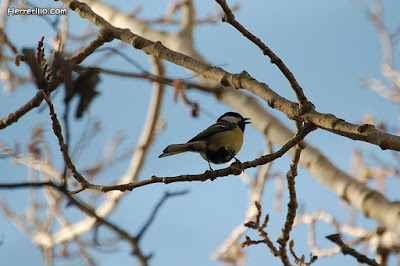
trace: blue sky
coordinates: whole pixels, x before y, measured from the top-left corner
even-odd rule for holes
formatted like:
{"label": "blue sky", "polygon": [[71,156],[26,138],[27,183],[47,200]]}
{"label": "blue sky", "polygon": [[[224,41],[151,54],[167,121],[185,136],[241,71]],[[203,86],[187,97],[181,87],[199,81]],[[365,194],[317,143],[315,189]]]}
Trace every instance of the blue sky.
{"label": "blue sky", "polygon": [[[289,67],[309,98],[320,112],[332,113],[350,122],[361,123],[365,114],[374,114],[380,120],[394,127],[398,121],[398,107],[368,89],[360,87],[360,78],[369,75],[380,79],[381,48],[374,27],[356,1],[253,1],[241,2],[241,9],[235,12],[237,20],[269,46]],[[170,199],[161,210],[156,220],[141,242],[144,253],[155,253],[150,265],[220,265],[209,259],[210,255],[229,235],[232,229],[241,223],[248,204],[247,189],[237,176],[229,176],[212,182],[192,183],[156,184],[140,188],[128,193],[109,219],[134,234],[149,215],[153,207],[166,191],[190,190],[189,195]],[[106,143],[119,132],[127,135],[119,151],[135,147],[145,116],[152,85],[144,81],[102,75],[98,88],[101,94],[96,98],[90,111],[82,120],[71,122],[72,134],[72,146],[76,145],[87,124],[97,120],[101,121],[102,132],[94,138],[76,164],[79,169],[84,169],[103,156]],[[186,95],[200,104],[200,118],[192,118],[187,107],[180,102],[172,103],[172,88],[167,87],[161,116],[167,121],[166,127],[152,145],[139,179],[146,179],[153,175],[168,176],[190,173],[201,173],[208,169],[207,163],[196,154],[179,155],[161,159],[156,158],[168,144],[186,141],[209,125],[229,108],[209,95],[192,90]],[[229,25],[221,22],[215,24],[196,27],[194,37],[198,51],[211,63],[234,73],[245,70],[258,80],[265,83],[282,96],[294,100],[294,95],[287,81],[274,65],[251,43]],[[305,170],[301,169],[296,183],[299,201],[309,213],[319,209],[335,214],[339,222],[348,222],[351,209],[343,206],[337,196],[314,180]],[[24,265],[40,265],[42,261],[40,250],[32,244],[29,238],[15,228],[4,216],[0,215],[0,235],[3,243],[0,247],[0,256],[5,264]],[[307,141],[319,149],[339,167],[348,172],[353,148],[361,148],[367,153],[377,152],[381,158],[391,158],[390,154],[370,145],[352,141],[325,131],[319,130],[307,137]],[[41,17],[8,17],[7,33],[11,41],[21,49],[27,47],[34,48],[43,34],[47,43],[54,35],[54,31]],[[45,129],[49,142],[56,148],[56,138],[52,133],[48,112],[44,105],[21,118],[18,122],[0,132],[0,140],[11,146],[19,142],[23,151],[34,126],[39,124]],[[286,214],[284,209],[279,213],[274,212],[275,180],[270,180],[266,185],[262,206],[265,213],[270,213],[269,233],[272,239],[278,238]],[[34,96],[36,88],[32,86],[23,86],[10,95],[0,94],[0,116],[5,117]],[[265,142],[259,132],[250,127],[246,131],[244,145],[237,157],[242,161],[252,160],[262,153]],[[115,6],[122,10],[131,10],[141,5],[143,10],[139,17],[154,18],[163,14],[168,2],[160,1],[150,4],[145,1],[119,1]],[[116,254],[94,252],[100,265],[137,263],[131,256],[128,244],[120,243]],[[9,160],[0,159],[1,182],[26,181],[27,168],[11,164]],[[249,265],[280,265],[264,246],[247,247]],[[16,212],[24,212],[28,190],[1,191],[3,197]],[[400,24],[400,3],[385,3],[384,8],[386,22],[390,31]],[[96,182],[107,184],[124,173],[128,163],[126,159],[105,171]],[[309,255],[306,226],[294,228],[295,251]],[[119,57],[115,57],[100,66],[118,70],[138,72],[135,68]],[[88,23],[70,10],[70,31],[79,36]],[[338,255],[331,258],[321,259],[315,265],[355,264],[355,260],[349,256]],[[149,70],[147,57],[140,51],[125,47],[122,52]],[[214,1],[196,1],[197,13],[202,17],[215,10]],[[167,77],[186,78],[191,75],[180,67],[167,63]],[[333,246],[323,237],[335,232],[331,227],[321,225],[317,241],[322,248]],[[285,156],[273,164],[273,172],[285,173],[289,169],[290,157]],[[59,118],[64,110],[62,92],[53,99]],[[398,200],[395,192],[399,185],[398,180],[391,180],[387,197]],[[359,225],[368,228],[376,226],[375,222],[363,218],[361,213]],[[54,163],[61,168],[63,164],[58,149],[53,148]],[[270,111],[292,129],[294,124],[277,111]],[[104,54],[99,51],[82,64],[88,66]],[[39,7],[58,4],[51,1],[32,1],[33,5]],[[56,265],[76,265],[74,261],[58,259]],[[101,233],[106,239],[115,236],[104,228]],[[69,209],[71,221],[82,217]],[[283,201],[284,208],[289,198],[285,189]],[[28,70],[24,65],[17,70],[26,75]],[[105,47],[116,47],[120,42],[114,41]],[[252,176],[256,172],[251,168],[247,173]],[[254,233],[249,232],[250,237],[257,238]],[[173,26],[164,30],[175,30]]]}

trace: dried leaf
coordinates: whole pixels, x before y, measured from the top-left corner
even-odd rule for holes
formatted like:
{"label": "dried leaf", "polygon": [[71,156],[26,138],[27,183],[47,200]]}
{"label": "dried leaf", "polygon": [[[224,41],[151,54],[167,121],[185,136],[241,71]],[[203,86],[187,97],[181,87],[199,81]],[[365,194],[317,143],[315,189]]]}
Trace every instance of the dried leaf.
{"label": "dried leaf", "polygon": [[80,101],[76,113],[76,118],[81,118],[85,112],[88,108],[94,98],[98,93],[95,89],[100,80],[97,70],[93,68],[89,68],[86,72],[80,74],[74,83],[74,87],[73,91],[68,92],[70,98],[77,94],[80,96]]}

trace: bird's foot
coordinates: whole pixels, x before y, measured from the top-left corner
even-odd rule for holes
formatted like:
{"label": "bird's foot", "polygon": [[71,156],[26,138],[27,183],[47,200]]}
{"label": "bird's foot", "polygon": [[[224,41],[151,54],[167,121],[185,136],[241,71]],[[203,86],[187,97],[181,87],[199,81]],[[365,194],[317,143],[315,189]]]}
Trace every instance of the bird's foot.
{"label": "bird's foot", "polygon": [[233,170],[233,174],[237,175],[241,174],[244,170],[243,171],[243,166],[241,162],[235,157],[234,156],[235,162],[233,162],[230,166]]}

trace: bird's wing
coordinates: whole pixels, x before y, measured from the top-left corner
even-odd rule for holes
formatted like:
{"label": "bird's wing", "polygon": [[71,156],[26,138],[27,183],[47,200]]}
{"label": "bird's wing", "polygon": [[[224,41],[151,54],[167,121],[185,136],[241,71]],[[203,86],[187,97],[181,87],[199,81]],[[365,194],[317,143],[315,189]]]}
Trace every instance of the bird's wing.
{"label": "bird's wing", "polygon": [[236,124],[231,123],[227,123],[219,122],[209,127],[203,131],[201,132],[193,138],[188,141],[189,142],[187,143],[201,140],[209,136],[217,133],[234,129],[236,126]]}

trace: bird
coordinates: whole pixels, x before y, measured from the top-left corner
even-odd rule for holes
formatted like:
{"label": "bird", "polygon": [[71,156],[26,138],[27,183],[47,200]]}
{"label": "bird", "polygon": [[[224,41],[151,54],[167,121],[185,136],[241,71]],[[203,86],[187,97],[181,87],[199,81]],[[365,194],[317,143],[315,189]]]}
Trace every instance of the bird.
{"label": "bird", "polygon": [[217,122],[198,134],[187,142],[182,144],[171,144],[165,148],[159,158],[165,157],[186,152],[195,152],[200,154],[208,163],[211,171],[213,171],[210,163],[216,164],[220,164],[228,162],[233,158],[240,162],[235,156],[240,150],[242,146],[245,126],[250,123],[248,118],[244,118],[239,114],[235,112],[227,112],[218,118]]}

